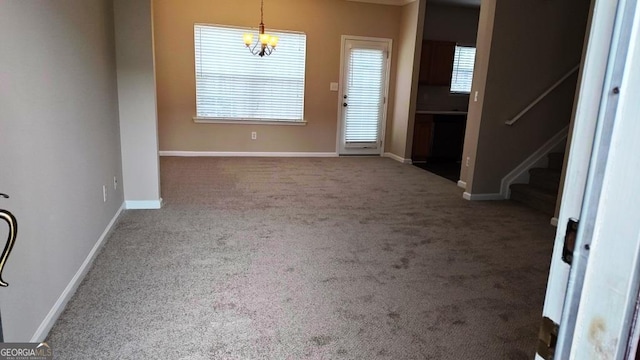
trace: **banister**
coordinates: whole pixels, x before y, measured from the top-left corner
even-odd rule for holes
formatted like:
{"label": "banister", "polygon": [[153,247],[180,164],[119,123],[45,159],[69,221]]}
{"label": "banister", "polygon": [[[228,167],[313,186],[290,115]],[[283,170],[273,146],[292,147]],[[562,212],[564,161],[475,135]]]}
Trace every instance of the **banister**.
{"label": "banister", "polygon": [[550,87],[537,98],[533,101],[512,119],[505,122],[505,124],[511,126],[516,122],[530,110],[534,107],[548,95],[559,86],[567,79],[577,71],[578,71],[581,65],[577,65]]}

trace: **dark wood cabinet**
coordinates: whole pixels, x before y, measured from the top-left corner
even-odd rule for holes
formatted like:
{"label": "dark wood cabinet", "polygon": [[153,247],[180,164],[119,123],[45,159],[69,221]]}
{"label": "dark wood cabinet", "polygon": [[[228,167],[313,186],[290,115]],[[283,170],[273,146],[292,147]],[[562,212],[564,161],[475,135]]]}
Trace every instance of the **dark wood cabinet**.
{"label": "dark wood cabinet", "polygon": [[412,152],[412,161],[426,161],[429,156],[430,156],[433,130],[433,123],[434,115],[428,114],[417,114],[415,119]]}
{"label": "dark wood cabinet", "polygon": [[452,42],[425,40],[422,46],[419,78],[419,82],[424,85],[441,86],[450,86],[453,66],[456,42]]}
{"label": "dark wood cabinet", "polygon": [[412,152],[412,161],[417,162],[459,162],[462,157],[463,146],[466,126],[466,115],[448,114],[416,114],[413,139]]}
{"label": "dark wood cabinet", "polygon": [[463,149],[466,124],[466,115],[435,115],[433,122],[433,132],[432,137],[430,159],[440,161],[450,161],[454,162],[461,161]]}

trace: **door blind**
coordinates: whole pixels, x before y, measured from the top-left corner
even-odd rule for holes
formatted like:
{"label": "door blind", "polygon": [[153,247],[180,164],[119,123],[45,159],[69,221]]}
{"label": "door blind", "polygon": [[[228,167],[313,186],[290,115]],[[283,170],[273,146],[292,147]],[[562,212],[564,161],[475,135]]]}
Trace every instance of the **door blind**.
{"label": "door blind", "polygon": [[385,52],[377,49],[365,49],[357,48],[350,51],[349,65],[348,92],[345,101],[348,105],[345,118],[345,143],[348,145],[377,143],[379,136],[379,123],[382,109],[385,62]]}
{"label": "door blind", "polygon": [[250,54],[243,41],[243,33],[253,32],[255,41],[258,35],[250,29],[203,25],[194,25],[195,45],[196,95],[197,117],[238,120],[303,121],[304,105],[306,34],[300,33],[269,31],[269,34],[279,37],[278,46],[270,56],[261,57]]}
{"label": "door blind", "polygon": [[470,93],[471,89],[474,68],[476,49],[475,47],[461,46],[456,46],[455,51],[453,69],[450,92],[455,93]]}

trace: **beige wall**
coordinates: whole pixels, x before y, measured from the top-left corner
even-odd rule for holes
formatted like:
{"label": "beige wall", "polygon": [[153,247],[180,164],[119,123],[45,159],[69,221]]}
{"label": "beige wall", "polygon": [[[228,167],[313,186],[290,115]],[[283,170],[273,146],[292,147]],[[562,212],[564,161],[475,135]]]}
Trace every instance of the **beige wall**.
{"label": "beige wall", "polygon": [[[265,23],[267,28],[300,31],[307,33],[307,56],[305,102],[305,118],[309,123],[305,126],[225,124],[195,124],[192,119],[195,114],[195,85],[193,57],[193,23],[206,23],[254,27],[259,23],[259,1],[253,0],[154,0],[154,21],[158,106],[159,144],[160,150],[195,151],[314,152],[336,152],[338,93],[329,91],[329,83],[339,81],[341,35],[371,36],[394,39],[394,49],[398,40],[398,26],[402,9],[398,7],[337,0],[271,0],[265,3]],[[393,104],[396,55],[392,54],[390,99]],[[250,138],[251,131],[258,132],[258,139],[253,142]],[[388,114],[393,114],[393,106],[389,106]]]}
{"label": "beige wall", "polygon": [[[471,99],[468,104],[468,111],[461,171],[460,180],[467,183],[466,189],[471,190],[470,186],[473,178],[475,165],[475,159],[479,137],[480,127],[484,101],[484,97],[490,58],[495,14],[496,0],[483,0],[479,16],[478,34],[476,44],[476,55],[471,94]],[[473,97],[477,91],[477,102]]]}
{"label": "beige wall", "polygon": [[[576,75],[570,78],[514,125],[508,127],[504,123],[523,109],[533,100],[580,62],[589,4],[581,0],[554,2],[543,2],[528,0],[515,2],[497,2],[491,44],[491,53],[488,65],[486,81],[483,86],[478,83],[473,85],[484,89],[482,111],[476,150],[474,154],[472,141],[467,142],[464,157],[471,157],[475,169],[471,179],[467,170],[467,190],[471,189],[471,193],[499,193],[500,182],[503,177],[569,123],[573,106],[576,81]],[[476,113],[468,121],[479,121]],[[477,123],[470,127],[479,127]]]}
{"label": "beige wall", "polygon": [[479,7],[471,7],[449,6],[434,4],[428,4],[426,8],[426,12],[424,24],[424,39],[443,41],[454,41],[461,45],[475,45],[477,37],[478,24],[479,20]]}
{"label": "beige wall", "polygon": [[124,196],[128,207],[141,208],[152,208],[159,207],[160,194],[158,148],[156,90],[153,53],[153,41],[151,0],[114,0],[116,38],[117,72],[121,140],[122,147]]}
{"label": "beige wall", "polygon": [[390,152],[404,159],[410,159],[417,95],[422,32],[417,29],[422,29],[424,22],[424,12],[426,4],[426,0],[419,0],[402,7],[400,26],[399,41],[397,47],[397,66],[393,117],[387,127],[387,137],[390,141],[385,151]]}
{"label": "beige wall", "polygon": [[[3,277],[11,286],[0,289],[0,305],[6,342],[31,342],[34,335],[41,324],[45,326],[39,334],[45,336],[48,329],[43,321],[72,279],[123,202],[122,187],[115,191],[112,186],[114,175],[121,181],[121,168],[112,2],[108,0],[49,0],[45,1],[0,1],[0,165],[0,191],[11,195],[10,199],[0,199],[0,208],[10,210],[18,219],[18,237],[12,254],[8,259]],[[0,225],[0,239],[6,239],[6,225]],[[103,202],[102,185],[107,186],[107,203]],[[58,314],[52,313],[52,322]]]}

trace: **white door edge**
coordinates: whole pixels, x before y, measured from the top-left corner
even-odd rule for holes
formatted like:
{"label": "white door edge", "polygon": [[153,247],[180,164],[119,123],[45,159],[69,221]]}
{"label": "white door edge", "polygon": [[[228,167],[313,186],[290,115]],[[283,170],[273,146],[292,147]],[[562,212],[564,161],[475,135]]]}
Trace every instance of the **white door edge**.
{"label": "white door edge", "polygon": [[547,317],[557,323],[561,320],[563,306],[569,274],[569,266],[561,260],[567,224],[570,218],[579,219],[581,211],[592,149],[608,59],[608,50],[610,46],[616,7],[603,0],[596,0],[594,14],[588,34],[589,40],[583,58],[583,62],[579,75],[579,85],[580,92],[575,110],[575,119],[573,128],[571,132],[571,140],[565,180],[548,282],[543,312],[543,316]]}

